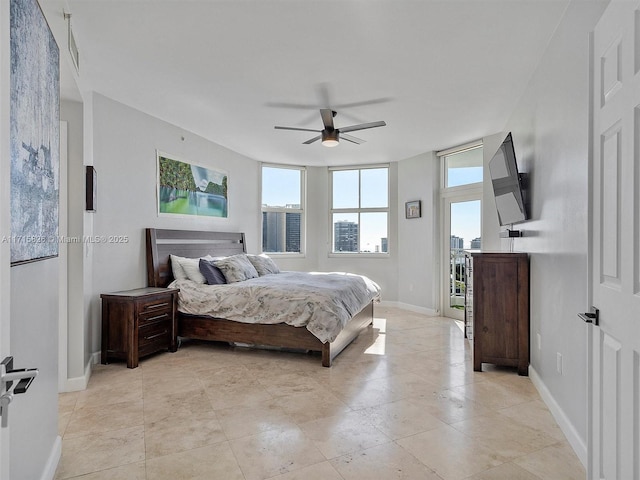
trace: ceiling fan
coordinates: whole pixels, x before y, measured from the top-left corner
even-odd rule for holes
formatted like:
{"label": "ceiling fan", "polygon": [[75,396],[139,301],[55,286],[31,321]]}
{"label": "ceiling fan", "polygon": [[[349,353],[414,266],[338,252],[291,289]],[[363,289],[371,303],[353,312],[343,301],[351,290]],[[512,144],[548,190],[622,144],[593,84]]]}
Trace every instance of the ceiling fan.
{"label": "ceiling fan", "polygon": [[331,109],[323,108],[320,112],[324,127],[322,130],[293,127],[274,126],[275,129],[291,130],[316,132],[321,134],[302,143],[305,144],[310,144],[320,140],[323,145],[329,147],[333,147],[338,145],[340,139],[342,139],[356,144],[360,144],[366,141],[345,133],[383,126],[387,124],[383,121],[379,121],[348,126],[339,128],[335,128],[333,120],[337,112]]}

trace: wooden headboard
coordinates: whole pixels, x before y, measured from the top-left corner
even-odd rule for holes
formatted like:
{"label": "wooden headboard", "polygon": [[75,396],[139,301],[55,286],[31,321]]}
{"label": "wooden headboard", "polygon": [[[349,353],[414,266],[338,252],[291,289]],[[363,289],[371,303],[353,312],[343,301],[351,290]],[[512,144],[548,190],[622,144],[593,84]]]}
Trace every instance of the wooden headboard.
{"label": "wooden headboard", "polygon": [[146,248],[148,287],[166,287],[174,279],[171,269],[170,254],[184,257],[197,258],[208,255],[215,256],[228,256],[241,253],[246,253],[246,249],[244,233],[201,231],[174,230],[146,228]]}

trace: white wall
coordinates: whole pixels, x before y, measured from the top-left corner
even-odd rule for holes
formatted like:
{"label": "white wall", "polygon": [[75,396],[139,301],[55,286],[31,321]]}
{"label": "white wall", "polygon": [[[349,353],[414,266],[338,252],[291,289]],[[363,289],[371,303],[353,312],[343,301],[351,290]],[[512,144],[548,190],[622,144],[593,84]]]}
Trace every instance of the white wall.
{"label": "white wall", "polygon": [[[589,57],[587,37],[608,2],[586,2],[577,0],[571,3],[522,99],[517,106],[505,129],[512,132],[520,170],[529,173],[531,209],[531,220],[517,226],[525,232],[525,238],[514,239],[515,250],[530,252],[531,338],[531,366],[551,396],[561,424],[581,459],[586,461],[587,378],[586,325],[577,318],[577,313],[588,310],[588,148],[589,94],[588,73]],[[563,357],[563,373],[556,372],[556,353]],[[541,348],[537,349],[536,334],[541,334]],[[501,240],[503,249],[508,249],[508,240]]]}
{"label": "white wall", "polygon": [[[82,293],[84,289],[83,274],[83,243],[67,243],[67,256],[68,262],[67,271],[68,289],[66,341],[66,353],[65,364],[60,367],[66,369],[65,375],[67,380],[71,379],[71,383],[65,382],[62,390],[71,390],[83,387],[86,363],[84,334],[85,329],[84,303]],[[82,238],[84,225],[85,187],[85,181],[83,161],[83,106],[80,102],[68,101],[62,101],[60,111],[61,119],[67,122],[68,153],[67,186],[67,234],[69,238]]]}
{"label": "white wall", "polygon": [[[121,243],[92,244],[93,266],[89,352],[100,352],[100,294],[147,286],[144,231],[145,227],[200,230],[241,231],[246,233],[248,251],[257,252],[260,247],[261,236],[259,232],[260,206],[258,195],[258,182],[259,166],[257,162],[181,129],[95,93],[92,100],[93,163],[97,172],[97,211],[91,215],[94,236],[127,236],[129,242]],[[158,216],[156,194],[157,180],[156,149],[182,160],[227,171],[229,176],[229,203],[227,219],[172,215]]]}
{"label": "white wall", "polygon": [[[398,162],[397,241],[398,254],[397,265],[398,272],[397,281],[397,299],[400,305],[406,308],[417,309],[429,314],[440,310],[440,244],[438,235],[440,222],[439,208],[440,162],[432,151],[415,157]],[[421,219],[405,219],[405,201],[421,200]]]}

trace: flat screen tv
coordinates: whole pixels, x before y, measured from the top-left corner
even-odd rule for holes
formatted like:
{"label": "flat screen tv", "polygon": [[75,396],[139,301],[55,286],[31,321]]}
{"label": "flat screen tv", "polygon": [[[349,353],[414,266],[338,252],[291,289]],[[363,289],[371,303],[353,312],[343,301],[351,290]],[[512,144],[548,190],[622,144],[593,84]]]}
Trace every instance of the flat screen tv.
{"label": "flat screen tv", "polygon": [[499,220],[501,226],[509,225],[525,221],[528,218],[524,200],[523,183],[523,175],[519,174],[517,166],[515,153],[511,133],[509,133],[489,163],[489,169]]}

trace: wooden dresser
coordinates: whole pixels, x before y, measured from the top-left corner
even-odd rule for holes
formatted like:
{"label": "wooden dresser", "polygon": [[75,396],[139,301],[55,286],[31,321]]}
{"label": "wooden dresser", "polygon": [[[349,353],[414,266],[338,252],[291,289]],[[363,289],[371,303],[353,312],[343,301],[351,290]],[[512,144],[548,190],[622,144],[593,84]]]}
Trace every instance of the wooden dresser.
{"label": "wooden dresser", "polygon": [[101,363],[106,364],[110,358],[126,359],[128,368],[134,368],[138,366],[139,358],[149,354],[164,350],[175,352],[177,347],[177,335],[176,314],[178,289],[158,288],[150,287],[104,294],[101,295],[102,303],[102,342]]}
{"label": "wooden dresser", "polygon": [[519,375],[527,375],[530,358],[529,333],[529,258],[527,253],[488,252],[474,252],[468,254],[472,267],[467,269],[473,277],[466,282],[471,286],[472,294],[467,296],[470,305],[465,305],[469,310],[467,317],[472,323],[473,337],[473,367],[475,371],[481,371],[483,363],[517,367]]}

